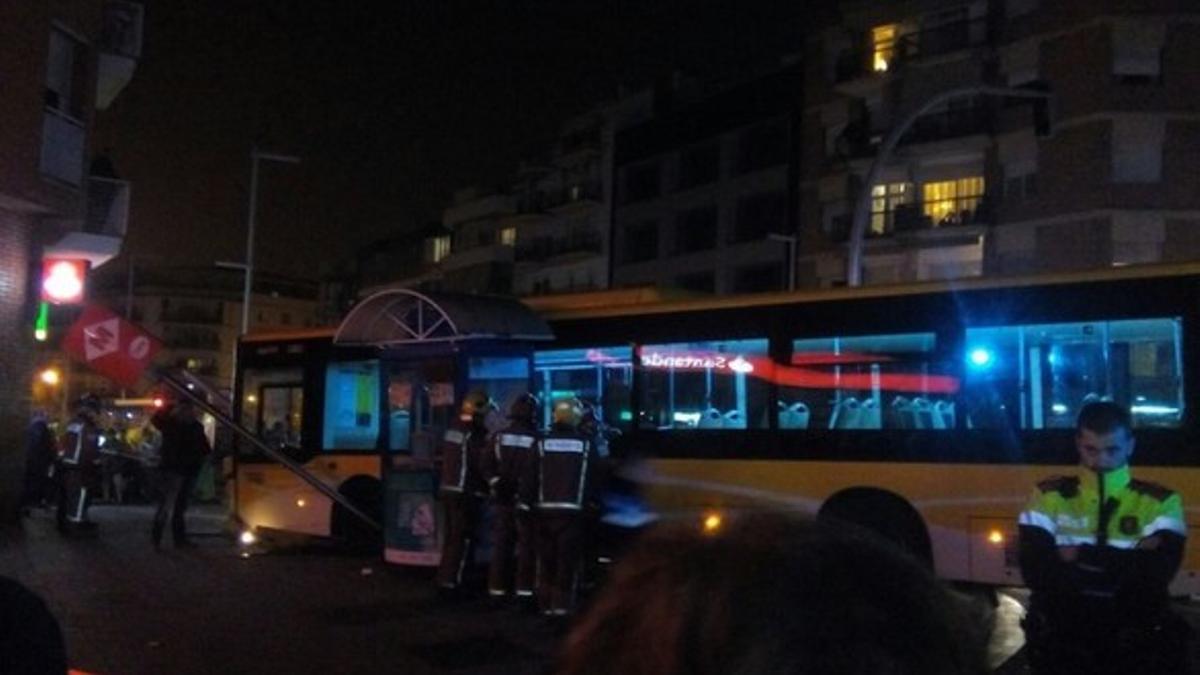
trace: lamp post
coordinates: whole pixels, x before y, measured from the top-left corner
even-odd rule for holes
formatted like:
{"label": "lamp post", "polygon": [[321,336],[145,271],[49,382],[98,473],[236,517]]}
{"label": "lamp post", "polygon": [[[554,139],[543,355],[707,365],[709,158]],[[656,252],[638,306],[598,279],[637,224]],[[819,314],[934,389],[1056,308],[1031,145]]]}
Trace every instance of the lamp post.
{"label": "lamp post", "polygon": [[1016,98],[1050,99],[1051,93],[1039,90],[981,85],[972,85],[946,91],[934,96],[909,114],[890,130],[882,142],[855,202],[846,263],[847,286],[856,287],[861,285],[863,244],[870,210],[873,187],[878,180],[884,165],[890,158],[895,148],[903,136],[918,118],[937,106],[950,100],[965,96],[983,95]]}
{"label": "lamp post", "polygon": [[778,233],[769,233],[766,238],[771,241],[783,242],[787,244],[787,291],[794,291],[796,286],[796,272],[795,270],[796,258],[797,236]]}
{"label": "lamp post", "polygon": [[[240,329],[238,333],[238,338],[248,333],[253,276],[259,163],[262,160],[291,164],[296,164],[301,161],[299,157],[261,151],[255,146],[251,152],[251,172],[247,221],[247,233],[245,263],[218,262],[216,266],[228,268],[242,269],[244,273],[244,280]],[[234,340],[233,359],[231,363],[231,386],[236,373],[237,351],[237,340]]]}

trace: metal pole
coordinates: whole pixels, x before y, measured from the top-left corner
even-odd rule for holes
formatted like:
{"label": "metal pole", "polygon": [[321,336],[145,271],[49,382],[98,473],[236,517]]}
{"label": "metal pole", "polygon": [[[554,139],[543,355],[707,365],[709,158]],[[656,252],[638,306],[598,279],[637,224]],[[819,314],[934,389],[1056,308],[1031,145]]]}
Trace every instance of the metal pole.
{"label": "metal pole", "polygon": [[[257,198],[259,153],[256,146],[251,153],[251,174],[249,194],[249,202],[247,222],[247,239],[241,323],[239,337],[246,334],[249,326],[250,306],[253,278],[254,248]],[[235,351],[235,367],[236,365],[236,349]]]}
{"label": "metal pole", "polygon": [[796,261],[797,239],[795,235],[792,235],[788,242],[788,291],[795,291],[796,287]]}
{"label": "metal pole", "polygon": [[846,263],[847,286],[856,287],[861,285],[862,262],[862,252],[870,208],[873,187],[878,180],[884,164],[888,161],[901,138],[918,118],[936,106],[955,98],[970,95],[983,95],[1018,98],[1049,98],[1051,93],[1024,89],[978,85],[973,85],[950,90],[936,95],[910,113],[899,123],[891,129],[883,141],[860,190],[855,202]]}

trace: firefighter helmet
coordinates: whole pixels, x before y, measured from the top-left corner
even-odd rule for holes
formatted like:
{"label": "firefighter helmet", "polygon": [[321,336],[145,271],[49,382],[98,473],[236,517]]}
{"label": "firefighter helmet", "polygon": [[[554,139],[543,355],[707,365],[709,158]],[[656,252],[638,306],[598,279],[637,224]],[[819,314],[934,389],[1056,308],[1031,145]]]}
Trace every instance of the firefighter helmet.
{"label": "firefighter helmet", "polygon": [[555,404],[553,415],[553,421],[555,425],[566,426],[573,429],[578,427],[583,415],[582,405],[577,398],[569,398],[561,400]]}
{"label": "firefighter helmet", "polygon": [[523,392],[510,404],[508,412],[508,418],[514,420],[526,420],[530,421],[535,419],[540,403],[536,396],[527,392]]}
{"label": "firefighter helmet", "polygon": [[463,399],[460,410],[460,420],[464,422],[482,421],[490,410],[494,410],[496,406],[487,393],[481,390],[476,390],[471,392]]}

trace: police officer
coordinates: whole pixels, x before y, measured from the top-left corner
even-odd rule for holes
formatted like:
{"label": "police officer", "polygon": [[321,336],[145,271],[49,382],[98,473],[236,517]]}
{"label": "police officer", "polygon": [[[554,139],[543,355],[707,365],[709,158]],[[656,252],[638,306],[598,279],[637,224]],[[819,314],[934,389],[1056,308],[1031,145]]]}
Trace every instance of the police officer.
{"label": "police officer", "polygon": [[56,514],[56,521],[59,531],[66,532],[72,529],[91,529],[96,526],[87,517],[87,512],[93,497],[100,486],[101,434],[97,419],[100,413],[100,400],[94,394],[86,394],[77,400],[75,416],[68,422],[59,444],[60,486]]}
{"label": "police officer", "polygon": [[578,399],[568,399],[556,403],[553,414],[553,425],[545,437],[537,443],[538,455],[537,471],[538,477],[536,512],[538,571],[538,600],[545,615],[566,616],[573,612],[581,568],[585,528],[584,511],[591,501],[590,478],[595,461],[593,444],[579,429],[583,411]]}
{"label": "police officer", "polygon": [[[528,470],[536,464],[536,443],[540,435],[537,430],[536,417],[540,402],[532,394],[522,393],[510,404],[507,425],[493,436],[491,451],[486,455],[484,471],[491,489],[492,519],[492,554],[489,567],[488,588],[491,598],[504,598],[515,585],[515,596],[521,600],[533,600],[536,569],[532,510],[535,491],[530,483],[536,479],[536,471]],[[515,580],[512,574],[515,553]]]}
{"label": "police officer", "polygon": [[445,432],[441,452],[441,472],[440,495],[443,502],[447,524],[437,578],[440,590],[447,595],[461,591],[465,568],[471,558],[473,537],[478,526],[483,504],[488,495],[488,487],[481,470],[482,459],[489,449],[486,423],[489,413],[495,409],[495,405],[485,392],[473,391],[466,396],[461,404],[459,420]]}
{"label": "police officer", "polygon": [[1036,673],[1073,674],[1181,674],[1186,672],[1188,627],[1168,609],[1168,585],[1181,564],[1186,532],[1180,495],[1165,487],[1131,477],[1128,463],[1135,447],[1128,410],[1109,401],[1087,403],[1078,414],[1075,440],[1082,468],[1078,475],[1056,477],[1040,482],[1019,521],[1019,561],[1025,581],[1033,592],[1024,624],[1030,664]]}

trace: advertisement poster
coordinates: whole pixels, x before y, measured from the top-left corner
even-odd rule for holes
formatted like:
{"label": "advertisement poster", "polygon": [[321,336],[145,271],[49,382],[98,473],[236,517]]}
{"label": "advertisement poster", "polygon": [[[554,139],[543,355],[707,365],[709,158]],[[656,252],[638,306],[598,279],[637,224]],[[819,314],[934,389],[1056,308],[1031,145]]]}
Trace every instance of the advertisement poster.
{"label": "advertisement poster", "polygon": [[436,566],[440,559],[440,532],[442,519],[435,496],[437,484],[436,474],[427,470],[392,470],[387,477],[385,504],[387,519],[385,526],[385,560],[392,563],[419,566]]}

